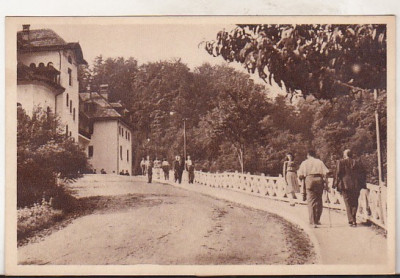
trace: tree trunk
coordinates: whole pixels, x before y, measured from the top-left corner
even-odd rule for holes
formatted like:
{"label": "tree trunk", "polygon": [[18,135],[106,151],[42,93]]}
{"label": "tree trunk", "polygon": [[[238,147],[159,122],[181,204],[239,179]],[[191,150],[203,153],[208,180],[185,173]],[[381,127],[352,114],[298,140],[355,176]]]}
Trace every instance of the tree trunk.
{"label": "tree trunk", "polygon": [[240,162],[241,172],[243,175],[244,171],[244,161],[243,156],[244,152],[243,147],[239,147],[239,148],[235,146],[234,146],[238,156],[239,164]]}

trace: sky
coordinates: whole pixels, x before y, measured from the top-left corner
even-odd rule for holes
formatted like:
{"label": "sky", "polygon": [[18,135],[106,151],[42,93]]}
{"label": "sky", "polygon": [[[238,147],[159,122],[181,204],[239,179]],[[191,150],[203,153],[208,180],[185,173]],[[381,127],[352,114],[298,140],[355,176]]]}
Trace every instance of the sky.
{"label": "sky", "polygon": [[[96,24],[53,24],[49,25],[39,24],[31,24],[31,30],[44,28],[51,29],[59,35],[67,42],[79,42],[81,46],[85,60],[92,66],[95,57],[101,54],[103,58],[114,57],[135,58],[140,64],[162,60],[170,60],[176,58],[180,58],[183,63],[187,64],[191,70],[207,62],[213,65],[226,63],[222,57],[213,57],[206,52],[203,45],[198,45],[202,42],[215,39],[218,32],[224,29],[229,31],[235,28],[235,25],[193,24],[130,24],[112,25],[106,24],[102,25]],[[278,93],[281,89],[276,85],[271,87],[258,77],[258,74],[252,74],[251,77],[256,83],[264,85],[270,89],[270,91]],[[247,72],[242,65],[232,61],[229,65],[240,71]]]}
{"label": "sky", "polygon": [[203,47],[199,47],[199,43],[203,41],[215,39],[218,32],[224,28],[230,30],[234,28],[234,25],[221,26],[222,25],[166,25],[156,24],[104,25],[38,25],[32,24],[31,29],[47,28],[53,30],[61,36],[66,42],[79,42],[82,48],[85,59],[91,64],[96,56],[101,54],[104,57],[133,57],[138,60],[139,64],[161,60],[167,60],[175,58],[181,58],[183,63],[185,63],[192,69],[206,62],[213,64],[218,64],[224,61],[221,57],[213,57],[206,52]]}

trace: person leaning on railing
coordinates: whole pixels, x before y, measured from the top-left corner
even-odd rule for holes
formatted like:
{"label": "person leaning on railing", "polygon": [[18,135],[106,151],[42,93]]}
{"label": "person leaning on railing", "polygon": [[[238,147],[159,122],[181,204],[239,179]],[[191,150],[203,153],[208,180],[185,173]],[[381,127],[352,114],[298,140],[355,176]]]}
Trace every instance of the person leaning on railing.
{"label": "person leaning on railing", "polygon": [[323,192],[325,185],[325,180],[326,176],[329,172],[328,168],[325,165],[321,160],[317,158],[314,150],[310,149],[307,154],[307,159],[301,163],[298,173],[299,178],[305,183],[306,194],[307,198],[309,217],[310,224],[316,228],[320,223],[320,219],[322,214],[323,206],[322,198]]}

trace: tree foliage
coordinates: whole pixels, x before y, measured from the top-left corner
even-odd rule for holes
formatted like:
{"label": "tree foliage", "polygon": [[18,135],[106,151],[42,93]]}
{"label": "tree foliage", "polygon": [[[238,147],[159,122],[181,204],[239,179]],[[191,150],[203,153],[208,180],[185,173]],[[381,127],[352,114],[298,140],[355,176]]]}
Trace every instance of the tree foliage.
{"label": "tree foliage", "polygon": [[36,202],[40,202],[44,198],[57,197],[61,192],[61,188],[58,188],[57,179],[62,179],[66,181],[72,180],[79,177],[88,167],[86,155],[74,141],[70,138],[66,138],[58,119],[50,112],[46,112],[39,108],[34,111],[32,117],[29,117],[22,108],[18,108],[17,120],[17,176],[18,206],[24,206],[31,205]]}
{"label": "tree foliage", "polygon": [[282,88],[284,86],[289,94],[312,95],[319,99],[328,99],[348,93],[351,89],[386,89],[386,25],[373,24],[369,25],[315,24],[294,25],[288,24],[267,24],[265,25],[239,25],[230,32],[222,31],[218,32],[216,40],[205,42],[205,48],[210,55],[221,56],[227,61],[231,62],[235,61],[240,63],[251,73],[257,72],[264,81],[270,83],[274,82]]}
{"label": "tree foliage", "polygon": [[[113,92],[109,97],[122,102],[132,111],[134,171],[139,174],[139,161],[148,154],[153,158],[167,158],[171,163],[175,155],[183,153],[183,126],[185,118],[187,141],[187,152],[195,162],[196,168],[208,171],[242,171],[242,165],[245,172],[275,176],[281,174],[283,161],[287,152],[293,152],[298,163],[305,159],[308,146],[314,147],[320,157],[333,170],[334,160],[341,157],[344,149],[350,147],[361,157],[367,166],[370,182],[376,182],[377,173],[376,144],[374,114],[376,103],[369,92],[360,92],[327,99],[318,99],[312,96],[291,101],[285,96],[267,98],[269,92],[267,88],[252,81],[249,75],[233,69],[226,65],[213,66],[206,63],[192,71],[179,60],[154,62],[138,65],[137,70],[125,75],[130,88],[122,99]],[[379,113],[382,120],[381,125],[382,142],[386,142],[386,92],[382,89],[379,94]],[[117,72],[129,72],[126,68]],[[128,67],[125,63],[118,66]],[[120,79],[116,74],[112,78]],[[384,167],[386,159],[384,155]]]}

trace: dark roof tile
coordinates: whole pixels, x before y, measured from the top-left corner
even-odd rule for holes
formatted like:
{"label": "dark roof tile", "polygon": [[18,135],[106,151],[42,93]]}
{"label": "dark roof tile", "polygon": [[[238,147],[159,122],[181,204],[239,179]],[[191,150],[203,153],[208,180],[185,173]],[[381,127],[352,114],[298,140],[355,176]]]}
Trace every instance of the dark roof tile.
{"label": "dark roof tile", "polygon": [[86,64],[88,63],[84,60],[82,50],[79,43],[73,42],[68,43],[55,32],[50,29],[36,29],[38,30],[20,31],[17,34],[17,45],[19,50],[22,51],[26,50],[30,51],[62,49],[71,49],[75,52],[78,64]]}

